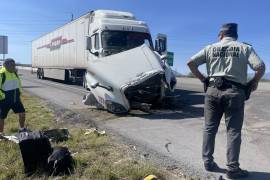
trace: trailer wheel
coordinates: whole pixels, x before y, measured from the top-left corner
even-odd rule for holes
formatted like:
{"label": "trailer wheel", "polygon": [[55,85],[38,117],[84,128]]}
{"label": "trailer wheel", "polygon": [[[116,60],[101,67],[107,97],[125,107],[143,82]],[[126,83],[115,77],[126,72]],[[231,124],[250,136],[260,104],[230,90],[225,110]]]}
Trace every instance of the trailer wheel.
{"label": "trailer wheel", "polygon": [[40,69],[38,68],[37,72],[36,75],[37,73],[37,78],[40,79],[41,78],[40,75]]}
{"label": "trailer wheel", "polygon": [[42,69],[40,69],[40,73],[39,74],[40,78],[38,78],[43,80],[45,78],[44,74],[44,70]]}
{"label": "trailer wheel", "polygon": [[70,71],[69,70],[65,70],[65,78],[64,82],[67,84],[71,83],[70,82]]}
{"label": "trailer wheel", "polygon": [[43,69],[39,68],[38,67],[37,74],[37,78],[40,79],[44,79],[44,73]]}

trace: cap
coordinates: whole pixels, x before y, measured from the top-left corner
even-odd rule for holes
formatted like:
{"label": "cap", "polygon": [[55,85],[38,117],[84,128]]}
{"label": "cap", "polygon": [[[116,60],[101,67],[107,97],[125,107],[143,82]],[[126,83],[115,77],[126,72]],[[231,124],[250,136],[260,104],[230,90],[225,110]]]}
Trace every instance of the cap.
{"label": "cap", "polygon": [[232,37],[233,37],[237,38],[238,36],[237,30],[238,26],[238,24],[236,23],[225,23],[227,24],[223,24],[220,30],[220,32],[223,32],[225,36]]}
{"label": "cap", "polygon": [[11,58],[8,58],[4,60],[4,64],[2,65],[6,66],[8,64],[14,63],[15,65],[15,60]]}

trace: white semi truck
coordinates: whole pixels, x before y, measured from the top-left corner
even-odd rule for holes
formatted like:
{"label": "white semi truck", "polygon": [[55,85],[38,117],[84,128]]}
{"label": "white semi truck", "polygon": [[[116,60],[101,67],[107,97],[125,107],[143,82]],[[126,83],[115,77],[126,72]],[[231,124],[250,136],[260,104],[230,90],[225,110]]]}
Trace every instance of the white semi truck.
{"label": "white semi truck", "polygon": [[72,81],[81,81],[84,87],[90,90],[89,94],[85,97],[84,104],[94,105],[100,108],[104,108],[113,113],[123,113],[127,112],[133,107],[147,106],[162,100],[165,95],[165,87],[172,91],[176,83],[176,79],[172,71],[167,62],[167,39],[165,35],[159,34],[155,42],[155,48],[153,45],[151,35],[148,27],[145,22],[137,20],[132,13],[107,10],[92,11],[69,23],[37,39],[32,41],[32,67],[37,69],[37,76],[39,79],[48,78],[63,80],[67,82]]}

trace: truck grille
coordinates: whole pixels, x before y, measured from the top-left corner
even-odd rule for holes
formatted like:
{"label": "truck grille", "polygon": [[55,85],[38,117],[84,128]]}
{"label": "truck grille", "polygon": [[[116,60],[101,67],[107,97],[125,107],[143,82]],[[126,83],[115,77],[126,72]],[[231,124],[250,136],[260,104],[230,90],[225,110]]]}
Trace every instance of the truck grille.
{"label": "truck grille", "polygon": [[161,86],[162,84],[163,74],[156,74],[156,75],[148,79],[142,83],[137,85],[128,87],[125,91],[125,95],[130,102],[151,103],[150,104],[156,101],[160,96]]}

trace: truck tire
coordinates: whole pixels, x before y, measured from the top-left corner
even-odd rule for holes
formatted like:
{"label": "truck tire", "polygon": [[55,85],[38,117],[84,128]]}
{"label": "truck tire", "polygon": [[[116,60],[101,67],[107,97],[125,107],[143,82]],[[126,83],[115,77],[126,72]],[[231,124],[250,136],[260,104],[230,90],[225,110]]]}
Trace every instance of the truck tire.
{"label": "truck tire", "polygon": [[40,72],[40,79],[44,80],[45,79],[44,72],[44,71],[41,67]]}
{"label": "truck tire", "polygon": [[40,79],[44,79],[44,72],[42,68],[38,68],[37,73],[37,78]]}
{"label": "truck tire", "polygon": [[70,74],[69,70],[65,70],[65,78],[64,82],[67,84],[71,83],[70,82]]}
{"label": "truck tire", "polygon": [[36,75],[37,75],[37,79],[40,79],[40,69],[38,68]]}

